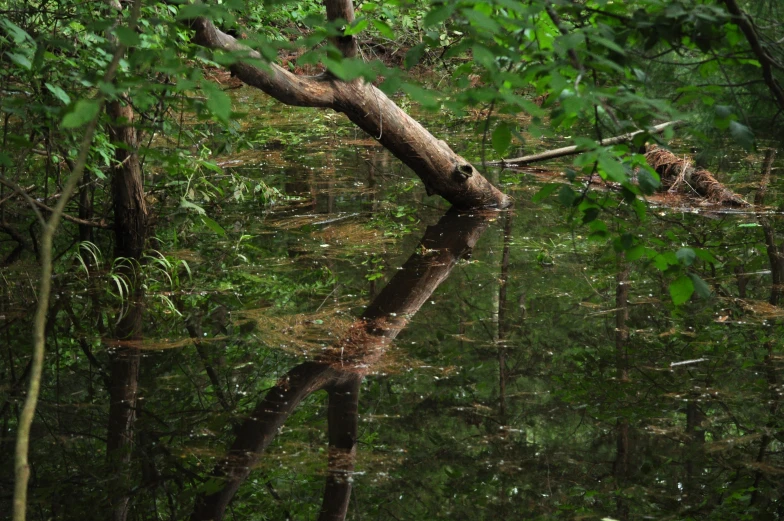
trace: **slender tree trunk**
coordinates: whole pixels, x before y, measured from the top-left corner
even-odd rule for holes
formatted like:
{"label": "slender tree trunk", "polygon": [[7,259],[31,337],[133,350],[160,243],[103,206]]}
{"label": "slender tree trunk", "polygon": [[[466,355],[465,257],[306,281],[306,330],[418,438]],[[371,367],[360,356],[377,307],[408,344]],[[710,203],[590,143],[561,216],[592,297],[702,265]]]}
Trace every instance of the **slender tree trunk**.
{"label": "slender tree trunk", "polygon": [[[19,420],[15,457],[15,480],[13,502],[13,521],[25,521],[27,504],[27,488],[30,471],[28,459],[30,431],[34,416],[40,389],[45,347],[45,324],[51,290],[52,268],[52,246],[54,235],[71,195],[84,171],[98,119],[94,117],[87,125],[75,164],[48,221],[44,221],[39,217],[43,230],[41,240],[41,262],[40,287],[36,312],[33,325],[33,354],[29,389]],[[104,82],[111,84],[125,50],[124,45],[118,45],[103,77]],[[139,13],[141,0],[134,0],[128,27],[131,32],[135,28]],[[102,104],[103,94],[99,93],[96,99]]]}

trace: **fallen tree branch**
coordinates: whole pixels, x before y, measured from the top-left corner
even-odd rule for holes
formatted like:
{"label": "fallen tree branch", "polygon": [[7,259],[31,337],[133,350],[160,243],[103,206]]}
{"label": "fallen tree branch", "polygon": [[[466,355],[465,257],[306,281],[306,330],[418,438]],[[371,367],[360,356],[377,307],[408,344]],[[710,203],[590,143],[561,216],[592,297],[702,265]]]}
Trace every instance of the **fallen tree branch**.
{"label": "fallen tree branch", "polygon": [[428,195],[438,194],[458,208],[471,208],[487,206],[508,207],[512,200],[492,185],[467,161],[456,153],[443,141],[437,139],[418,122],[407,114],[382,92],[371,84],[359,79],[348,82],[341,81],[329,74],[310,77],[296,75],[273,63],[267,64],[263,67],[252,64],[262,61],[261,54],[240,43],[233,37],[221,31],[208,18],[200,17],[187,22],[195,32],[194,42],[209,48],[239,54],[244,58],[229,67],[234,75],[248,85],[258,88],[279,101],[289,105],[331,109],[345,114],[352,122],[365,131],[415,172],[425,184]]}
{"label": "fallen tree branch", "polygon": [[[584,149],[575,145],[561,148],[526,156],[489,162],[487,164],[491,165],[514,166],[523,166],[531,163],[543,161],[576,154]],[[599,145],[604,146],[613,145],[629,141],[636,136],[647,132],[651,134],[663,132],[667,128],[671,126],[676,126],[684,122],[677,120],[657,125],[647,130],[640,130],[614,137],[601,140]]]}

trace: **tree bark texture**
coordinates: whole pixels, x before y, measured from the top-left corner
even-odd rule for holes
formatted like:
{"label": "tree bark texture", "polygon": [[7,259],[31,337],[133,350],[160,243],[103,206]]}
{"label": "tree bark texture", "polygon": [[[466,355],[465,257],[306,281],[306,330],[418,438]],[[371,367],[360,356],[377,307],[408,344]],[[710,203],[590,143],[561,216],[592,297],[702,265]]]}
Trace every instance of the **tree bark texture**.
{"label": "tree bark texture", "polygon": [[115,223],[115,256],[138,260],[141,258],[146,238],[146,229],[148,217],[144,194],[142,171],[137,151],[138,144],[136,130],[132,125],[133,119],[133,111],[131,106],[116,99],[107,105],[107,112],[111,120],[109,131],[112,140],[117,146],[115,152],[115,163],[112,180]]}
{"label": "tree bark texture", "polygon": [[[413,170],[425,184],[428,195],[438,194],[458,208],[497,207],[505,208],[511,204],[511,199],[502,193],[489,182],[467,161],[456,153],[443,141],[437,139],[415,120],[409,116],[380,90],[360,79],[345,83],[327,74],[313,77],[297,76],[275,64],[262,68],[241,60],[231,66],[231,72],[246,84],[258,88],[285,104],[330,109],[342,113]],[[239,53],[252,60],[261,61],[261,54],[239,43],[232,37],[222,32],[207,18],[199,18],[189,21],[195,32],[194,42],[213,49]],[[353,8],[350,15],[346,6],[333,5],[330,9],[332,15],[353,17]],[[340,38],[336,45],[350,56],[355,42]]]}
{"label": "tree bark texture", "polygon": [[330,465],[320,519],[338,520],[345,516],[351,488],[347,477],[353,467],[356,436],[356,401],[360,382],[382,356],[388,346],[449,274],[459,260],[470,251],[496,212],[478,212],[472,215],[463,215],[451,210],[436,225],[428,227],[419,247],[366,310],[361,319],[354,323],[345,336],[316,360],[300,364],[290,371],[271,389],[241,426],[227,455],[219,461],[212,473],[213,478],[223,481],[224,487],[215,493],[198,496],[191,521],[220,520],[233,496],[250,473],[262,453],[273,440],[279,428],[302,401],[315,391],[326,390],[329,394],[329,420]]}

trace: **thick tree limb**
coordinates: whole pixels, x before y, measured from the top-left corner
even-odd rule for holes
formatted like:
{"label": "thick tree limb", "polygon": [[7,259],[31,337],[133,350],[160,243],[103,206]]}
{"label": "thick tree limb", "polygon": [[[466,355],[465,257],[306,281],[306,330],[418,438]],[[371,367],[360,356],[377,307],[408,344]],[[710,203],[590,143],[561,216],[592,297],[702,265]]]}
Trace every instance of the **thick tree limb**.
{"label": "thick tree limb", "polygon": [[413,170],[425,184],[429,196],[437,193],[458,208],[471,208],[487,206],[508,207],[512,201],[488,182],[469,162],[452,151],[446,143],[437,139],[378,89],[360,79],[350,82],[343,82],[326,74],[313,77],[297,76],[275,64],[256,66],[250,62],[262,60],[260,54],[239,43],[232,37],[222,32],[209,20],[203,17],[189,21],[195,32],[194,42],[213,49],[241,53],[246,58],[231,66],[232,72],[245,83],[260,89],[281,102],[291,105],[331,109],[344,114]]}
{"label": "thick tree limb", "polygon": [[[489,162],[490,165],[515,166],[523,166],[531,163],[543,161],[576,154],[583,150],[577,146],[569,146],[534,154],[515,158]],[[605,146],[617,144],[629,141],[636,136],[646,132],[651,133],[661,133],[668,127],[681,124],[681,121],[671,121],[653,127],[647,130],[641,130],[606,139],[600,140],[600,145]]]}

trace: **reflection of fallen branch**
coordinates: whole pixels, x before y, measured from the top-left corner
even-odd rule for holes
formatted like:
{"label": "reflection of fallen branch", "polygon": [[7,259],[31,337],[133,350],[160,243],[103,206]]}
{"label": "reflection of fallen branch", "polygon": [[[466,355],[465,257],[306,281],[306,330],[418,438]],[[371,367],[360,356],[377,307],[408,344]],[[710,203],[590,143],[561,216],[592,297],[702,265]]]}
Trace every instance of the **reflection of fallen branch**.
{"label": "reflection of fallen branch", "polygon": [[315,392],[323,389],[329,394],[328,415],[329,452],[328,475],[319,519],[344,520],[348,506],[357,440],[357,403],[361,380],[377,364],[389,345],[464,256],[469,253],[495,214],[489,211],[463,215],[451,210],[436,225],[428,227],[419,247],[364,312],[361,320],[355,321],[334,345],[320,353],[314,361],[307,361],[293,368],[258,402],[254,410],[236,431],[236,438],[225,456],[218,461],[210,477],[221,486],[216,490],[201,493],[197,496],[191,521],[221,520],[226,508],[284,422],[302,401]]}
{"label": "reflection of fallen branch", "polygon": [[[489,165],[500,165],[513,167],[526,165],[531,163],[543,161],[576,154],[583,151],[585,147],[569,146],[536,154],[510,159],[488,162]],[[658,125],[646,130],[640,130],[614,137],[601,140],[599,145],[606,146],[613,145],[625,142],[630,141],[636,136],[646,132],[650,134],[662,133],[667,127],[679,125],[682,121],[672,121]]]}
{"label": "reflection of fallen branch", "polygon": [[679,158],[671,152],[651,145],[647,150],[645,156],[648,163],[661,177],[662,188],[670,190],[684,192],[684,190],[678,188],[681,183],[688,185],[693,191],[713,203],[737,206],[749,206],[749,203],[717,181],[709,171],[693,167],[689,160]]}

